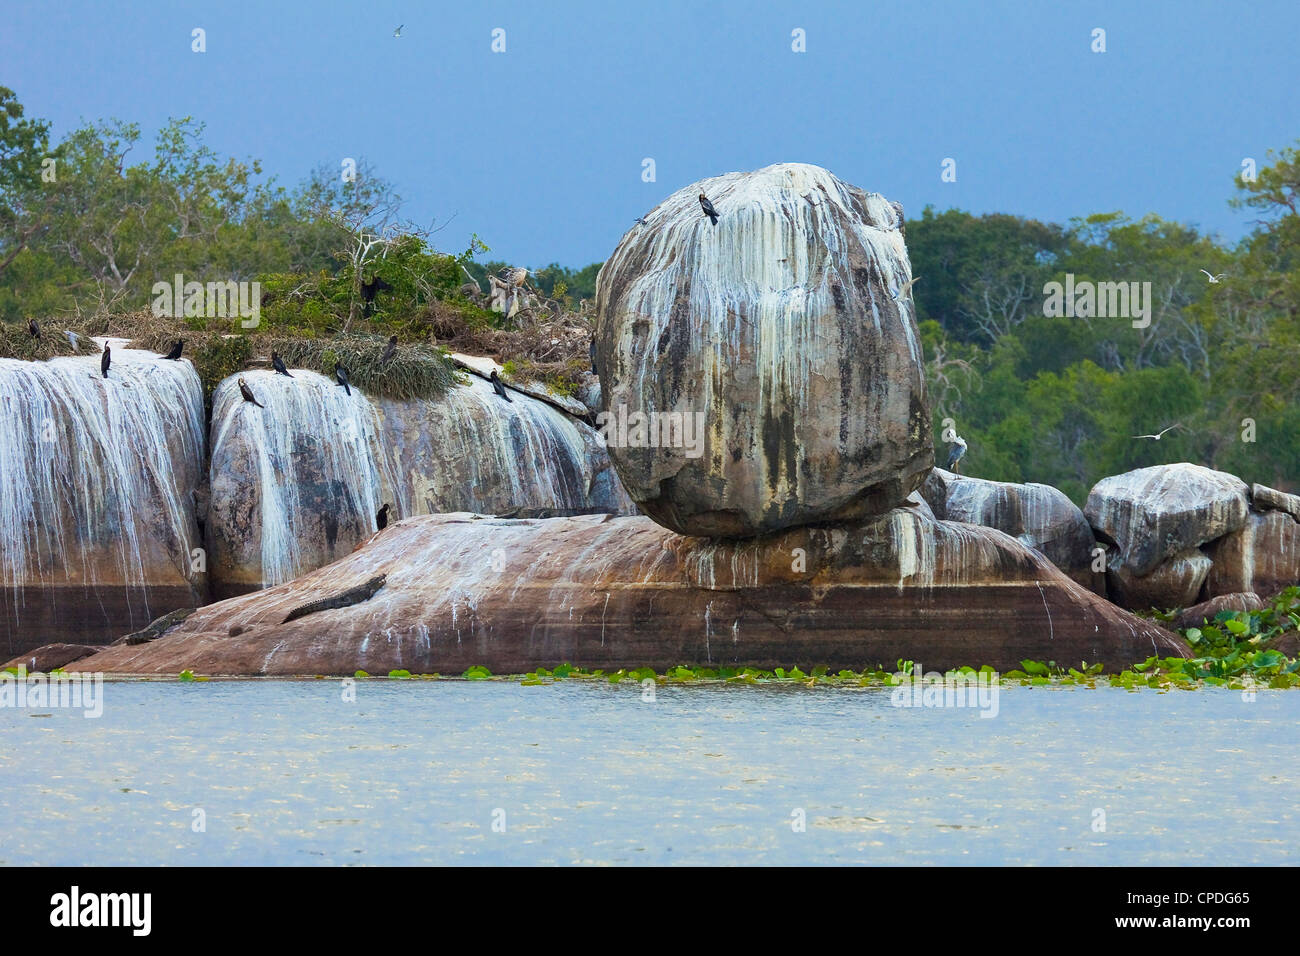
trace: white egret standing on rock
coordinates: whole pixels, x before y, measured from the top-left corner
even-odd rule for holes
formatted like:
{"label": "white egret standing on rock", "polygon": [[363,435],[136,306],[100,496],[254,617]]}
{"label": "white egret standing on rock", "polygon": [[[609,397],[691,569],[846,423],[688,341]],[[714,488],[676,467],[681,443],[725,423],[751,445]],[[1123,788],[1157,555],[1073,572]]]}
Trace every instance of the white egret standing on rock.
{"label": "white egret standing on rock", "polygon": [[955,473],[960,473],[960,462],[966,453],[968,447],[966,441],[953,432],[953,440],[950,446],[946,469]]}

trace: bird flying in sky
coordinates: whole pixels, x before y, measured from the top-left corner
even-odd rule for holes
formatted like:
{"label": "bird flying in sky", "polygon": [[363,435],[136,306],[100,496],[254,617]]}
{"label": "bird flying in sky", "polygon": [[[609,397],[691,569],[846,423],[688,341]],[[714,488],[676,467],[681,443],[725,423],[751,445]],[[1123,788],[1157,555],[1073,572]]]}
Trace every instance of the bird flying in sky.
{"label": "bird flying in sky", "polygon": [[1174,429],[1184,427],[1179,423],[1175,423],[1167,427],[1161,431],[1155,434],[1148,434],[1131,436],[1135,439],[1152,439],[1158,441],[1167,433]]}
{"label": "bird flying in sky", "polygon": [[909,296],[913,286],[921,277],[917,276],[907,281],[901,288],[895,297],[897,301]]}
{"label": "bird flying in sky", "polygon": [[1203,269],[1198,270],[1206,275],[1210,284],[1218,284],[1221,279],[1225,278],[1226,274],[1222,274],[1214,275]]}
{"label": "bird flying in sky", "polygon": [[401,31],[404,27],[404,24],[396,28],[393,33],[393,37],[397,38],[401,38]]}

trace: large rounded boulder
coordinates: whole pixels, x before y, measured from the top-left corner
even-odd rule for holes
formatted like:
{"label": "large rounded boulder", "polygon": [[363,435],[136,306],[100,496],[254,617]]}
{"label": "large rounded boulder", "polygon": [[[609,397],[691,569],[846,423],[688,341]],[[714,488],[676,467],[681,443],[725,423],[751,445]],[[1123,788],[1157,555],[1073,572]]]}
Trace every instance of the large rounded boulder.
{"label": "large rounded boulder", "polygon": [[[908,288],[911,277],[899,205],[840,181],[823,168],[802,164],[779,164],[749,173],[733,173],[699,182],[672,195],[627,234],[602,268],[598,281],[596,351],[604,410],[598,420],[616,470],[634,501],[654,520],[678,533],[738,537],[804,524],[879,514],[904,501],[933,464],[929,419],[923,392],[922,352]],[[718,215],[716,226],[701,211],[700,193],[707,195]]]}

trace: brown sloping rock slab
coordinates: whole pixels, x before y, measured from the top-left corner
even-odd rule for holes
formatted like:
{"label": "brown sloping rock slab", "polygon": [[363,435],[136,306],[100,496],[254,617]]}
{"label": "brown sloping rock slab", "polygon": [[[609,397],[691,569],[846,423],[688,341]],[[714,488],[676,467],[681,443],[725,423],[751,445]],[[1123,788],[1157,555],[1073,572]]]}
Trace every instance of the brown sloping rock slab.
{"label": "brown sloping rock slab", "polygon": [[1180,612],[1174,620],[1173,625],[1176,629],[1181,630],[1192,627],[1199,627],[1208,621],[1212,621],[1218,613],[1225,610],[1237,612],[1251,612],[1261,610],[1264,605],[1259,596],[1251,592],[1223,594],[1187,608]]}
{"label": "brown sloping rock slab", "polygon": [[1178,556],[1242,527],[1248,514],[1247,485],[1235,476],[1188,463],[1147,467],[1100,480],[1091,490],[1084,511],[1098,539],[1117,545],[1126,568],[1136,577],[1145,576],[1167,559]]}
{"label": "brown sloping rock slab", "polygon": [[1214,563],[1206,582],[1206,592],[1211,596],[1228,593],[1251,591],[1261,595],[1272,595],[1288,586],[1300,584],[1300,524],[1284,511],[1269,511],[1261,514],[1252,513],[1244,527],[1211,544],[1207,549]]}
{"label": "brown sloping rock slab", "polygon": [[[485,665],[495,673],[518,673],[563,662],[608,669],[645,665],[660,668],[682,663],[787,666],[794,662],[858,668],[912,658],[928,668],[987,664],[1007,670],[1027,658],[1063,663],[1100,662],[1117,667],[1151,656],[1187,654],[1180,639],[1109,604],[1068,579],[1039,555],[996,530],[932,520],[914,508],[902,508],[866,523],[840,527],[803,527],[757,540],[730,542],[677,536],[644,517],[581,516],[544,521],[485,518],[464,514],[415,517],[388,529],[351,556],[287,584],[201,608],[168,634],[146,645],[113,647],[78,664],[82,669],[108,672],[300,675],[406,670],[458,674],[471,665]],[[292,611],[362,592],[349,606],[307,613],[283,624]],[[363,586],[383,577],[377,592]]]}
{"label": "brown sloping rock slab", "polygon": [[[814,522],[876,516],[902,503],[933,463],[920,340],[907,287],[911,278],[900,209],[882,196],[851,186],[814,164],[782,163],[751,172],[724,174],[680,189],[645,216],[647,223],[628,232],[600,270],[597,283],[596,363],[599,370],[610,457],[630,495],[647,515],[679,533],[742,537]],[[698,195],[705,193],[720,217],[715,226],[701,213]],[[673,439],[685,427],[701,442]]]}
{"label": "brown sloping rock slab", "polygon": [[921,489],[936,515],[947,520],[976,524],[1001,530],[1042,554],[1074,580],[1100,594],[1105,594],[1105,576],[1092,570],[1097,542],[1083,512],[1062,492],[1054,487],[1037,483],[1018,484],[974,478],[935,468],[930,473]]}
{"label": "brown sloping rock slab", "polygon": [[53,643],[37,648],[0,665],[0,669],[24,667],[29,673],[50,671],[83,659],[103,650],[103,646],[71,643]]}

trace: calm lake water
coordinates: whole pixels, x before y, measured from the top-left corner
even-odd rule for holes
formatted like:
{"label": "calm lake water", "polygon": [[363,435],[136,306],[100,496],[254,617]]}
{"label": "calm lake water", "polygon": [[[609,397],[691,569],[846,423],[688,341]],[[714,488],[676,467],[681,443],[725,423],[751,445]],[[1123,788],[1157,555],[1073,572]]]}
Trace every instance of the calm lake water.
{"label": "calm lake water", "polygon": [[[889,690],[659,686],[653,702],[643,702],[639,686],[571,683],[527,687],[505,682],[358,682],[356,702],[344,702],[337,680],[107,684],[101,719],[66,710],[0,709],[0,862],[7,864],[818,864],[1280,864],[1292,862],[1300,834],[1299,692],[1261,691],[1253,702],[1225,688],[1169,692],[1002,687],[998,716],[987,720],[971,709],[902,709],[891,706]],[[204,811],[206,831],[194,832],[195,809]],[[807,829],[794,832],[800,810]]]}

